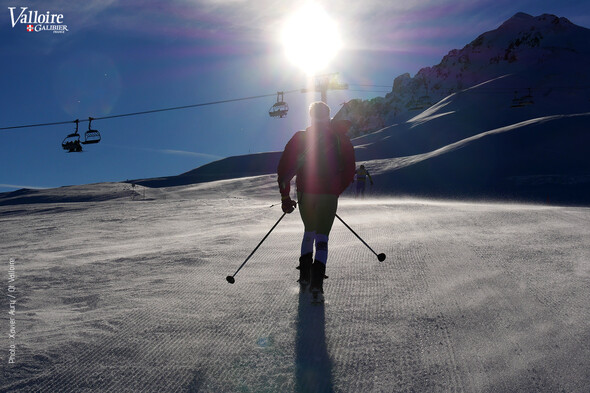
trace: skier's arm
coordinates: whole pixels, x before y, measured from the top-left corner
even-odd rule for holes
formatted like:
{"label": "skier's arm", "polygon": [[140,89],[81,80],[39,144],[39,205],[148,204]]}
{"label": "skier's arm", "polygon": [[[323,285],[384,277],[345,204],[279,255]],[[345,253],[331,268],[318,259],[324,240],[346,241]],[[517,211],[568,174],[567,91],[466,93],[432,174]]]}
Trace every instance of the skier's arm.
{"label": "skier's arm", "polygon": [[343,155],[344,163],[344,167],[341,176],[342,192],[353,182],[356,172],[356,165],[354,148],[352,144],[348,138],[344,137],[341,141],[341,151]]}
{"label": "skier's arm", "polygon": [[290,183],[297,171],[297,160],[299,148],[300,132],[297,132],[287,144],[279,161],[277,170],[279,190],[282,197],[288,197],[290,192]]}

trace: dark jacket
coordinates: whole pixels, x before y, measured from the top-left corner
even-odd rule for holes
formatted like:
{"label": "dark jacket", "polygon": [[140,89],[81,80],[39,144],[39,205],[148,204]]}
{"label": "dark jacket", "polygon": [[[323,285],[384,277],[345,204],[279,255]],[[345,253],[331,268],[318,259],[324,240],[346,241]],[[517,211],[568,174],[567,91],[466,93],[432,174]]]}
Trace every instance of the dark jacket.
{"label": "dark jacket", "polygon": [[279,188],[282,195],[289,195],[291,179],[296,176],[297,191],[313,194],[325,194],[340,195],[354,179],[356,167],[354,149],[346,133],[351,123],[344,121],[333,121],[325,126],[313,126],[298,132],[288,142],[282,155],[277,169]]}

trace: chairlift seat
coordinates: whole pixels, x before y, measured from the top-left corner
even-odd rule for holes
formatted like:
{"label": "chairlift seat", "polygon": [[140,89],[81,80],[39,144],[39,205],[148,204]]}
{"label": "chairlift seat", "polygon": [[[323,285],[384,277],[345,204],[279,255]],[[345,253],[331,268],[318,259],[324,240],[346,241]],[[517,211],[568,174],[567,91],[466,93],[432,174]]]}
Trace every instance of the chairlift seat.
{"label": "chairlift seat", "polygon": [[77,133],[74,133],[67,135],[62,142],[62,148],[67,151],[70,152],[78,152],[82,151],[82,148],[80,144],[80,135]]}
{"label": "chairlift seat", "polygon": [[288,104],[285,102],[283,97],[284,93],[282,92],[277,92],[277,102],[273,104],[269,110],[269,113],[270,117],[277,117],[282,118],[286,116],[289,109]]}
{"label": "chairlift seat", "polygon": [[528,94],[519,97],[518,95],[518,91],[515,91],[515,95],[512,101],[511,107],[515,108],[520,107],[528,106],[529,105],[533,105],[534,103],[533,95],[531,93],[530,88]]}
{"label": "chairlift seat", "polygon": [[99,143],[101,140],[101,136],[98,130],[89,130],[85,132],[85,140],[80,143],[85,144],[92,144]]}
{"label": "chairlift seat", "polygon": [[68,151],[69,152],[80,152],[82,151],[82,147],[79,141],[70,141],[63,144],[62,145],[63,149]]}
{"label": "chairlift seat", "polygon": [[289,109],[289,108],[286,102],[282,101],[276,103],[271,107],[269,111],[269,115],[272,117],[279,117],[281,118],[286,116]]}

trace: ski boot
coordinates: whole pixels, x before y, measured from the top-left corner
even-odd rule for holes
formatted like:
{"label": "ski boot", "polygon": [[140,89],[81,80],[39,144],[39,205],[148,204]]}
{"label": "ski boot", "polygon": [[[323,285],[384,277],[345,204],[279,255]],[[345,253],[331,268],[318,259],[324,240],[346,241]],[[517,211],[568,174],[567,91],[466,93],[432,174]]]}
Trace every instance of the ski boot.
{"label": "ski boot", "polygon": [[302,286],[308,285],[310,283],[311,269],[313,260],[312,253],[307,254],[303,255],[299,258],[300,265],[296,268],[300,271],[300,277],[298,281]]}
{"label": "ski boot", "polygon": [[325,275],[326,265],[316,260],[311,267],[311,281],[310,290],[312,294],[312,303],[323,303],[324,299],[323,294],[323,280],[328,277]]}

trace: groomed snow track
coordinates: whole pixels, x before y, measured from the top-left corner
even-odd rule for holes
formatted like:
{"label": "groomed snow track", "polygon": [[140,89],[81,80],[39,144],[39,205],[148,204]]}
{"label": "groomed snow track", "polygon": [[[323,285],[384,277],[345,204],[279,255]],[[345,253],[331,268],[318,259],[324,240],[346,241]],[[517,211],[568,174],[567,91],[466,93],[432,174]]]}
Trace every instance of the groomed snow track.
{"label": "groomed snow track", "polygon": [[590,245],[590,209],[579,208],[405,200],[340,200],[339,215],[378,252],[385,252],[388,258],[382,263],[337,220],[331,233],[325,306],[310,306],[308,295],[299,293],[296,268],[302,227],[297,212],[286,217],[237,276],[233,286],[225,282],[279,217],[280,207],[268,208],[275,200],[229,197],[140,201],[118,200],[105,202],[18,206],[18,210],[0,207],[4,266],[14,257],[16,276],[16,363],[8,364],[8,314],[1,313],[0,391],[23,392],[378,392],[495,392],[499,391],[580,392],[590,386],[590,308]]}

